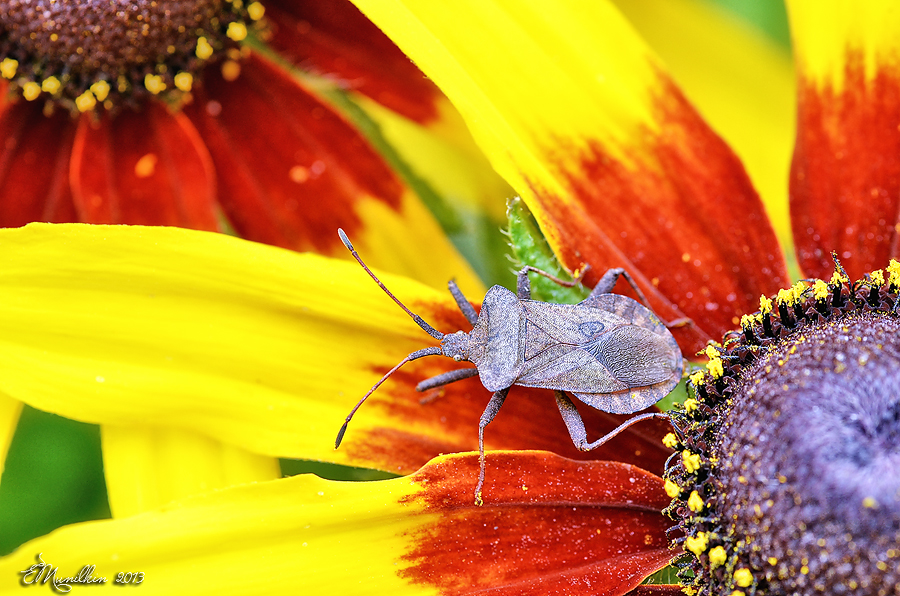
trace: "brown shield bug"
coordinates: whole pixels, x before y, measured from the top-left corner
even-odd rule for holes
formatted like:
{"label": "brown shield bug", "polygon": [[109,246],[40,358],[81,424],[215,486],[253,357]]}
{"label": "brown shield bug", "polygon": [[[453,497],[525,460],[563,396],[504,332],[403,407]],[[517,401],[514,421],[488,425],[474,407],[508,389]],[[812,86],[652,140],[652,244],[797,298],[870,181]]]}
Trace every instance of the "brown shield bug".
{"label": "brown shield bug", "polygon": [[619,268],[607,271],[586,299],[575,305],[556,304],[532,300],[528,272],[541,274],[562,285],[574,285],[528,265],[517,273],[517,294],[501,286],[490,287],[478,314],[453,281],[449,281],[449,289],[461,311],[473,327],[470,332],[440,333],[400,302],[364,263],[343,231],[338,232],[343,243],[368,274],[426,332],[442,344],[410,353],[378,381],[349,413],[336,438],[335,448],[339,447],[352,417],[365,400],[388,378],[405,363],[425,356],[440,355],[473,363],[476,367],[452,370],[421,382],[415,388],[422,391],[475,376],[493,394],[480,419],[478,430],[480,470],[475,502],[481,504],[481,491],[485,477],[484,429],[498,413],[511,387],[516,385],[554,390],[558,407],[575,446],[584,452],[595,449],[629,425],[649,417],[666,417],[656,413],[634,417],[596,442],[588,442],[584,424],[567,391],[589,406],[609,413],[629,414],[651,406],[668,394],[681,379],[683,366],[681,351],[667,327],[686,323],[682,321],[665,324],[647,307],[628,297],[610,293],[620,276],[624,276],[641,300],[646,304],[644,296],[627,272]]}

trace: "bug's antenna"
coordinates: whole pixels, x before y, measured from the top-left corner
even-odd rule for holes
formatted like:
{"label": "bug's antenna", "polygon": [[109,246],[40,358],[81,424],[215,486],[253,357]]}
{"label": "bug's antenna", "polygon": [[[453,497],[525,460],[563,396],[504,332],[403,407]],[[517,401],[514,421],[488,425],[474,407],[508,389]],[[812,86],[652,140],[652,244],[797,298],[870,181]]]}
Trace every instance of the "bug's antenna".
{"label": "bug's antenna", "polygon": [[433,355],[442,355],[441,347],[433,346],[412,352],[385,374],[363,397],[354,407],[346,418],[344,423],[341,427],[335,441],[335,449],[337,449],[341,443],[347,429],[349,423],[356,412],[371,394],[396,371],[407,362],[426,356]]}
{"label": "bug's antenna", "polygon": [[387,288],[367,266],[363,261],[354,248],[349,239],[342,229],[338,228],[338,233],[342,242],[352,255],[364,269],[387,295],[397,304],[425,331],[434,338],[439,340],[443,339],[444,335],[422,319],[419,315],[415,314],[390,292]]}

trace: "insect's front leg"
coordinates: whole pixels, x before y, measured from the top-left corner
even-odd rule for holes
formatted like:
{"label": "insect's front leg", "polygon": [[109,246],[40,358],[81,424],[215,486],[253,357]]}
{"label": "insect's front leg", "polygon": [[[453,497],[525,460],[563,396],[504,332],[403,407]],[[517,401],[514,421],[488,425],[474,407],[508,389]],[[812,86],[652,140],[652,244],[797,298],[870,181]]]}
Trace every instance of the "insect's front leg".
{"label": "insect's front leg", "polygon": [[480,419],[478,435],[479,445],[479,458],[480,466],[479,477],[475,492],[475,501],[476,505],[483,505],[483,501],[481,493],[485,477],[485,462],[484,443],[483,439],[485,427],[492,421],[502,406],[506,398],[510,388],[506,388],[495,392],[486,407]]}
{"label": "insect's front leg", "polygon": [[478,316],[474,308],[471,304],[465,297],[454,280],[450,280],[448,283],[448,288],[461,311],[472,326],[476,324]]}

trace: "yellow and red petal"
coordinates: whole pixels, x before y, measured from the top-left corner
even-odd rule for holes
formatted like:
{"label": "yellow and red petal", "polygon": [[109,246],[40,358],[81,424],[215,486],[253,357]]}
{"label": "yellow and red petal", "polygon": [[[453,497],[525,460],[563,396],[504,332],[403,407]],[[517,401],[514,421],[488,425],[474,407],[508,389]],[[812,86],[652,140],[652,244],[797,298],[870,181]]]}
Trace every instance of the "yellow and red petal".
{"label": "yellow and red petal", "polygon": [[218,230],[216,204],[215,175],[209,153],[194,127],[183,114],[170,112],[163,103],[150,101],[139,111],[123,110],[113,115],[105,111],[85,113],[80,117],[71,156],[71,184],[74,201],[81,221],[92,223],[124,223],[150,225],[171,225],[208,230]]}
{"label": "yellow and red petal", "polygon": [[443,98],[442,94],[392,42],[348,0],[322,0],[315,2],[299,2],[291,0],[271,0],[265,4],[266,18],[270,21],[271,31],[266,40],[269,45],[301,68],[335,79],[343,87],[357,91],[412,120],[424,125],[439,118],[439,105]]}
{"label": "yellow and red petal", "polygon": [[[539,594],[562,590],[571,594],[623,595],[672,558],[665,532],[670,523],[659,511],[668,504],[660,478],[628,465],[606,462],[575,462],[542,452],[494,453],[494,481],[485,494],[485,506],[474,506],[473,493],[478,464],[474,453],[437,458],[413,476],[374,483],[338,483],[305,476],[231,488],[191,498],[153,512],[122,519],[76,524],[31,542],[0,561],[0,590],[21,589],[19,572],[35,563],[35,554],[58,569],[57,577],[73,576],[86,564],[95,566],[93,575],[107,577],[110,586],[118,573],[142,573],[142,593],[218,593],[237,589],[249,594],[268,594],[283,591],[314,593],[338,590],[343,594],[465,594],[488,589],[500,594]],[[303,573],[284,573],[297,567]]]}
{"label": "yellow and red petal", "polygon": [[195,102],[184,109],[201,133],[215,161],[220,203],[231,224],[242,237],[297,250],[309,250],[345,258],[349,256],[335,233],[338,227],[344,228],[375,265],[414,276],[432,285],[442,286],[455,275],[466,288],[480,291],[481,285],[450,244],[431,215],[364,138],[345,119],[305,89],[288,72],[253,52],[234,81],[211,71],[204,79],[204,88],[197,90]]}
{"label": "yellow and red petal", "polygon": [[800,265],[807,276],[827,278],[833,270],[830,251],[836,251],[851,278],[881,267],[891,258],[900,255],[900,57],[900,17],[893,2],[883,1],[860,4],[788,2],[798,75],[798,130],[790,182],[792,226]]}
{"label": "yellow and red petal", "polygon": [[[0,341],[0,390],[37,408],[87,422],[123,426],[141,425],[190,431],[263,455],[311,459],[378,468],[394,472],[411,472],[439,453],[476,447],[477,421],[489,395],[473,378],[428,394],[416,393],[414,385],[430,375],[457,366],[451,359],[427,358],[412,364],[386,383],[356,415],[339,450],[333,450],[334,439],[347,413],[368,388],[403,356],[434,342],[353,263],[292,252],[223,235],[175,228],[36,224],[21,228],[0,230],[0,320],[5,331]],[[486,434],[488,448],[540,447],[583,458],[597,455],[636,463],[658,472],[669,452],[660,443],[664,425],[634,427],[601,452],[576,453],[549,392],[515,390]],[[384,282],[413,309],[438,328],[447,332],[468,327],[449,295],[404,278],[385,275]],[[588,427],[599,436],[622,419],[583,408]]]}
{"label": "yellow and red petal", "polygon": [[359,0],[355,3],[419,64],[457,106],[497,170],[523,195],[564,264],[574,270],[586,263],[592,266],[587,282],[594,282],[607,266],[622,266],[632,272],[662,317],[690,316],[696,325],[676,331],[685,350],[692,352],[738,323],[740,314],[754,310],[760,293],[772,293],[786,281],[785,262],[761,203],[736,155],[707,126],[620,15],[607,2],[554,4],[552,11],[543,3],[474,2],[450,5],[415,0],[390,2]]}
{"label": "yellow and red petal", "polygon": [[7,453],[17,426],[22,408],[22,402],[0,393],[0,478],[2,474],[6,460]]}
{"label": "yellow and red petal", "polygon": [[[0,153],[0,227],[20,226],[33,221],[71,222],[77,220],[69,184],[69,160],[76,128],[68,115],[59,111],[49,117],[44,116],[41,105],[19,101],[0,103],[0,139],[4,140]],[[0,91],[5,92],[5,84]]]}

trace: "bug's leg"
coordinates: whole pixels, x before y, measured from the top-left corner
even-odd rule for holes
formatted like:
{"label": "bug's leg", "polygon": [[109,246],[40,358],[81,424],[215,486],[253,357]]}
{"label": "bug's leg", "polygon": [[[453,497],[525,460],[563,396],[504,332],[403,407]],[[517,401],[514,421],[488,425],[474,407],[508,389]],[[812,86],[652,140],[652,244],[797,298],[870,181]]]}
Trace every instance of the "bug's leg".
{"label": "bug's leg", "polygon": [[521,299],[530,299],[531,295],[531,285],[528,276],[528,272],[533,272],[543,276],[564,287],[572,287],[578,284],[589,267],[584,267],[576,278],[571,281],[562,280],[545,271],[535,267],[528,265],[520,270],[517,274],[517,296]]}
{"label": "bug's leg", "polygon": [[422,381],[416,386],[416,390],[422,392],[437,387],[478,375],[478,368],[463,368],[453,370],[443,373]]}
{"label": "bug's leg", "polygon": [[485,477],[485,462],[484,443],[483,439],[485,427],[492,421],[502,406],[509,392],[509,388],[505,388],[494,393],[480,418],[478,435],[479,445],[479,460],[480,466],[478,482],[475,491],[475,504],[479,506],[483,505],[483,501],[481,493]]}
{"label": "bug's leg", "polygon": [[585,426],[581,417],[572,401],[562,391],[555,391],[556,401],[561,414],[574,445],[581,451],[589,451],[597,448],[613,438],[633,424],[651,418],[669,418],[667,414],[654,412],[633,417],[628,420],[596,441],[588,444]]}
{"label": "bug's leg", "polygon": [[471,304],[465,297],[454,280],[450,280],[448,283],[448,288],[451,294],[454,298],[459,308],[470,324],[474,326],[477,320],[478,316],[474,308]]}
{"label": "bug's leg", "polygon": [[[593,299],[600,295],[610,293],[618,281],[619,277],[624,277],[635,293],[642,304],[652,311],[653,310],[646,297],[642,291],[628,272],[621,268],[611,268],[603,275],[589,295],[582,303],[590,304]],[[672,321],[663,321],[666,327],[671,328],[692,325],[694,321],[686,316]]]}

